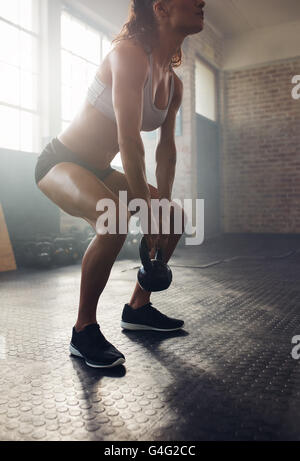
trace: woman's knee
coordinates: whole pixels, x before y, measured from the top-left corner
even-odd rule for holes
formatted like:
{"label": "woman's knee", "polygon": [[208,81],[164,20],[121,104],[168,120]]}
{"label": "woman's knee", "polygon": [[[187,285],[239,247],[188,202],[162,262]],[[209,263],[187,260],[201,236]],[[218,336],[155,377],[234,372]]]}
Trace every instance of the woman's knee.
{"label": "woman's knee", "polygon": [[97,204],[96,208],[96,212],[93,212],[93,216],[84,218],[91,224],[98,236],[107,235],[114,235],[118,240],[126,239],[128,232],[131,215],[130,213],[124,204],[116,204],[111,202],[110,206],[104,206],[105,210],[104,211],[102,205]]}

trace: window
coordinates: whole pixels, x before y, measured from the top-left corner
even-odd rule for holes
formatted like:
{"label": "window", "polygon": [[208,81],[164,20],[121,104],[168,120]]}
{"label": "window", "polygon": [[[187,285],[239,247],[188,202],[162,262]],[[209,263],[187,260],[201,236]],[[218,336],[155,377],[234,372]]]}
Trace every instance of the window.
{"label": "window", "polygon": [[65,128],[73,118],[83,102],[89,85],[95,74],[99,65],[111,48],[111,44],[109,40],[97,30],[72,15],[64,10],[61,17],[61,84],[62,112],[61,116],[62,122],[62,128]]}
{"label": "window", "polygon": [[38,95],[39,78],[40,74],[38,54],[39,50],[39,15],[38,0],[0,0],[0,72],[1,76],[0,95],[0,147],[10,149],[31,152],[38,152],[40,140],[39,133],[39,121],[40,117]]}
{"label": "window", "polygon": [[196,113],[205,117],[213,121],[217,121],[216,104],[216,79],[214,71],[208,66],[198,59],[196,61],[195,74],[196,96]]}

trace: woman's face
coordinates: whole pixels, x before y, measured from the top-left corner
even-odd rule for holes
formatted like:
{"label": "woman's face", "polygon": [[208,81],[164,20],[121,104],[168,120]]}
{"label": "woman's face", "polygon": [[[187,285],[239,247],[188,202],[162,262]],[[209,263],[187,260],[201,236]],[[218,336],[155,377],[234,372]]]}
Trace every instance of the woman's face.
{"label": "woman's face", "polygon": [[195,34],[201,32],[204,26],[204,8],[206,4],[204,0],[167,0],[164,2],[168,12],[168,21],[172,28],[179,30],[185,35],[190,35]]}

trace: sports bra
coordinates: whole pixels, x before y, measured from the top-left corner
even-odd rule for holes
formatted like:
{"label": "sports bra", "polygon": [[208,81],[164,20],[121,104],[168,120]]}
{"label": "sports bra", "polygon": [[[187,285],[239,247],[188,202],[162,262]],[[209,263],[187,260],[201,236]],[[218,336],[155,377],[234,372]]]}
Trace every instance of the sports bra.
{"label": "sports bra", "polygon": [[[152,100],[152,86],[153,64],[152,54],[149,53],[150,70],[144,88],[143,118],[142,123],[141,131],[151,131],[155,130],[162,125],[167,115],[169,107],[171,103],[174,92],[174,75],[172,72],[171,84],[168,104],[166,109],[161,110],[156,107]],[[88,89],[87,99],[89,103],[112,120],[116,122],[116,119],[112,99],[112,88],[104,84],[95,74],[95,77]]]}

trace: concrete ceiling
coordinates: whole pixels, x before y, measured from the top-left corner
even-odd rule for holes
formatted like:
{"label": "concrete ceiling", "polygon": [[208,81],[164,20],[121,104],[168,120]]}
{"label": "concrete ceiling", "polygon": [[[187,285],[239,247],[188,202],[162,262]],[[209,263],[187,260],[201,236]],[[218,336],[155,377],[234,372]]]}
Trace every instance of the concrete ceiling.
{"label": "concrete ceiling", "polygon": [[[206,4],[205,11],[207,20],[220,34],[226,38],[234,37],[260,28],[269,27],[292,22],[300,21],[300,0],[206,0]],[[95,14],[99,17],[107,24],[111,24],[116,32],[120,30],[127,18],[130,0],[114,0],[110,2],[106,0],[67,0],[68,4],[81,5],[81,9],[83,9],[91,14]]]}
{"label": "concrete ceiling", "polygon": [[291,22],[295,22],[300,20],[300,0],[206,0],[206,5],[205,9],[208,21],[226,38],[233,37],[259,28],[270,27]]}

